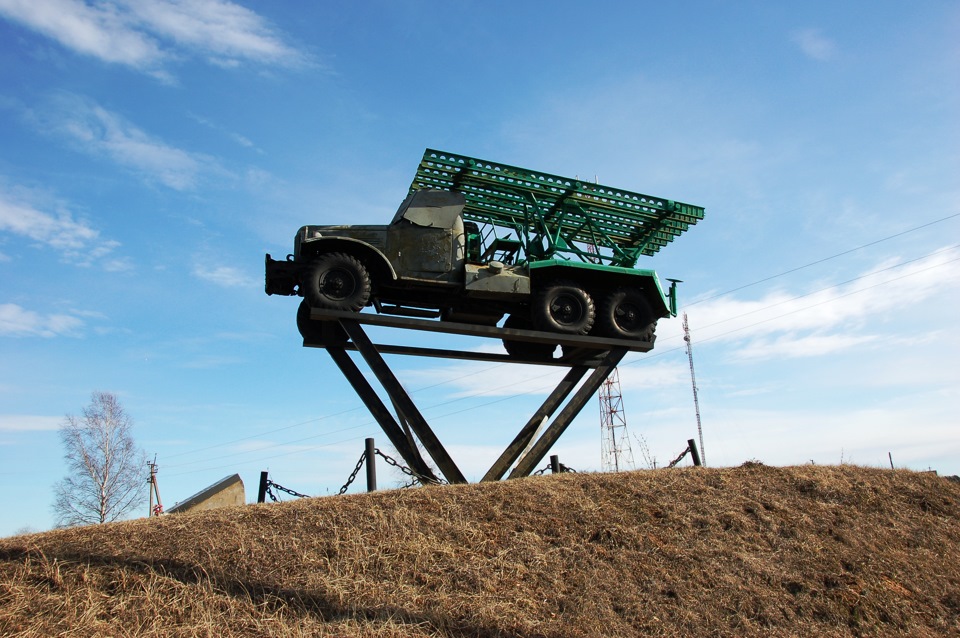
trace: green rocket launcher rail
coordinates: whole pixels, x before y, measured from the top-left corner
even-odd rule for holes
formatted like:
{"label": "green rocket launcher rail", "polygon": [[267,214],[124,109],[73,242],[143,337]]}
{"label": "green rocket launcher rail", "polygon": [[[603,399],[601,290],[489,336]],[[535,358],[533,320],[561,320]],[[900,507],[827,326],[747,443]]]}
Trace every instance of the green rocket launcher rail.
{"label": "green rocket launcher rail", "polygon": [[461,192],[467,200],[462,216],[466,220],[512,231],[523,245],[528,260],[533,261],[564,257],[622,267],[633,267],[640,255],[652,256],[704,217],[704,208],[692,205],[624,190],[431,149],[426,149],[410,191],[428,188]]}

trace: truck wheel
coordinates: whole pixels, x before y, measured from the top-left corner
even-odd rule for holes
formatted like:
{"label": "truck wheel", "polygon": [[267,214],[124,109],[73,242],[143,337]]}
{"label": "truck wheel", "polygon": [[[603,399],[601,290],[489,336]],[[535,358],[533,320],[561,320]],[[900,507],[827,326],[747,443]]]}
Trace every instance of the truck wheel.
{"label": "truck wheel", "polygon": [[[520,341],[511,341],[504,338],[503,345],[507,352],[511,357],[528,360],[548,360],[552,358],[557,345],[555,344]],[[531,321],[523,315],[511,314],[504,323],[503,328],[524,329],[532,329]]]}
{"label": "truck wheel", "polygon": [[537,329],[568,334],[587,334],[593,326],[596,313],[594,302],[588,293],[575,283],[564,281],[558,281],[550,284],[537,293],[533,307],[533,320]]}
{"label": "truck wheel", "polygon": [[302,281],[303,296],[312,307],[343,311],[359,311],[368,303],[371,292],[371,280],[368,271],[358,259],[345,253],[330,253],[319,256],[307,270]]}
{"label": "truck wheel", "polygon": [[601,305],[598,315],[598,323],[601,333],[605,336],[615,338],[648,341],[652,340],[656,326],[656,320],[646,299],[639,290],[628,288],[620,288],[606,296]]}

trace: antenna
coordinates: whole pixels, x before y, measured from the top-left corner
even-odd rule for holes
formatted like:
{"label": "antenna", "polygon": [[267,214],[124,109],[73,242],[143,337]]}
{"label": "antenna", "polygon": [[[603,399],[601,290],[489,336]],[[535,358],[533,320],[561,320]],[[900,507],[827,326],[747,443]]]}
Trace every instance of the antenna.
{"label": "antenna", "polygon": [[692,344],[687,316],[684,312],[683,319],[684,340],[686,345],[686,351],[688,356],[696,418],[700,447],[700,454],[702,465],[706,467],[706,460],[698,398],[698,390],[695,377],[692,348]]}
{"label": "antenna", "polygon": [[614,368],[612,372],[603,383],[599,391],[601,414],[602,442],[601,446],[602,464],[603,470],[616,472],[635,469],[633,454],[627,430],[626,420],[622,402],[622,395],[618,369]]}

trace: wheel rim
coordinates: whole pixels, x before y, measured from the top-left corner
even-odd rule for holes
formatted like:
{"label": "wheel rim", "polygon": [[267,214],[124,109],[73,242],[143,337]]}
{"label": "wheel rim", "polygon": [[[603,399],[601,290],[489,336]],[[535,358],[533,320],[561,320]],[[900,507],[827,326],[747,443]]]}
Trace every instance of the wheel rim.
{"label": "wheel rim", "polygon": [[357,282],[355,277],[349,271],[342,269],[332,269],[321,277],[319,284],[320,293],[332,300],[342,301],[350,297],[357,288]]}
{"label": "wheel rim", "polygon": [[567,294],[560,294],[550,303],[550,312],[552,317],[559,323],[563,325],[572,325],[578,323],[584,316],[585,310],[580,300],[573,295]]}
{"label": "wheel rim", "polygon": [[633,331],[644,327],[644,313],[640,307],[632,302],[627,301],[618,305],[614,311],[614,319],[618,327],[626,331]]}

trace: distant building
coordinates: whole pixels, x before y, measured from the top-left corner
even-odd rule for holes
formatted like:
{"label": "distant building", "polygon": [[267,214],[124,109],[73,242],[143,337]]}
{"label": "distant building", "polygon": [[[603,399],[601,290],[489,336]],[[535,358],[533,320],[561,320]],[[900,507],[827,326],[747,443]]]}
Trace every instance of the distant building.
{"label": "distant building", "polygon": [[245,490],[243,482],[237,473],[221,480],[183,501],[179,502],[167,511],[168,514],[206,510],[245,504]]}

